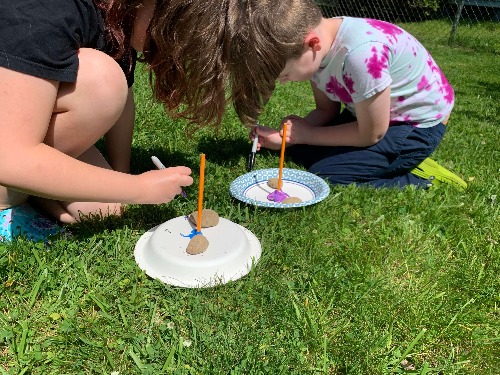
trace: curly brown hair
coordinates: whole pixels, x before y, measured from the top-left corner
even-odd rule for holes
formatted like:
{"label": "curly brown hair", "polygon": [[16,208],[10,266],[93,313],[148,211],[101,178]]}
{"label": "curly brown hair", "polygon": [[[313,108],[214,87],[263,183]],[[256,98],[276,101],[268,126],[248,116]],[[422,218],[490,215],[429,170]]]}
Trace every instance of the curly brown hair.
{"label": "curly brown hair", "polygon": [[130,46],[130,42],[136,10],[144,4],[145,0],[93,0],[94,4],[101,12],[104,18],[106,38],[108,43],[111,56],[116,59],[121,59],[124,55],[129,54]]}
{"label": "curly brown hair", "polygon": [[244,28],[234,35],[230,59],[232,101],[238,115],[244,124],[251,125],[255,123],[265,104],[274,91],[276,80],[284,68],[288,60],[298,58],[304,51],[304,41],[308,33],[321,22],[322,14],[314,0],[243,0],[239,2],[247,4],[247,9]]}
{"label": "curly brown hair", "polygon": [[[299,56],[303,50],[303,42],[306,34],[321,21],[321,12],[313,0],[157,0],[146,38],[142,59],[151,71],[150,80],[155,98],[164,104],[172,116],[185,118],[196,124],[220,124],[228,102],[232,103],[241,121],[246,124],[254,124],[274,89],[275,81],[289,59]],[[94,0],[104,16],[108,38],[113,48],[115,58],[122,57],[130,48],[130,37],[136,12],[148,0]]]}

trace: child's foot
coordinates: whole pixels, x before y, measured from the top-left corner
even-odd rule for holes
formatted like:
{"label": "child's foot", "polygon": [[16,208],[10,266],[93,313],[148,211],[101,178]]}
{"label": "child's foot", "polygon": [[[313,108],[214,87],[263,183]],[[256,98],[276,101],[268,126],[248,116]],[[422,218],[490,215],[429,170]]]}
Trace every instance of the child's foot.
{"label": "child's foot", "polygon": [[64,229],[55,222],[44,216],[28,204],[25,203],[20,205],[16,206],[0,211],[0,242],[9,242],[13,239],[20,236],[35,242],[41,241],[46,242],[53,236],[59,234],[64,233]]}
{"label": "child's foot", "polygon": [[467,183],[462,179],[458,176],[440,165],[436,162],[430,158],[427,158],[410,172],[420,177],[430,180],[434,186],[438,186],[442,183],[445,183],[453,185],[461,190],[465,190],[467,187]]}

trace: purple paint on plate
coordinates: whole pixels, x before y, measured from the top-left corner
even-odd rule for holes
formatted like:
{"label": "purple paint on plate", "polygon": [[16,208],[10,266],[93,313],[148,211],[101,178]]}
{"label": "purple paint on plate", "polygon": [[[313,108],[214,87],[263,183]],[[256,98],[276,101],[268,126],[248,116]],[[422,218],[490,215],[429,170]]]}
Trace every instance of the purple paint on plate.
{"label": "purple paint on plate", "polygon": [[285,199],[289,197],[289,195],[280,190],[275,190],[274,192],[270,193],[267,197],[268,200],[280,203],[281,202]]}

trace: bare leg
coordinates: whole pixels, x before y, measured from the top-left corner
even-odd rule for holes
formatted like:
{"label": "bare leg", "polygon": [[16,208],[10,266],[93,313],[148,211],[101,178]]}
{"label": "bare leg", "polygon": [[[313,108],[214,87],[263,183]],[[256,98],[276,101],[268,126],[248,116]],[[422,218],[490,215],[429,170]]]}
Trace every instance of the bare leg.
{"label": "bare leg", "polygon": [[[69,202],[46,199],[32,196],[29,200],[36,206],[58,220],[64,223],[74,223],[84,218],[89,215],[96,215],[105,217],[112,215],[120,215],[122,211],[122,206],[118,203],[84,202]],[[112,169],[95,146],[93,146],[83,153],[78,159],[87,163],[104,168]]]}
{"label": "bare leg", "polygon": [[24,193],[12,189],[8,189],[0,185],[0,211],[26,202],[28,195]]}
{"label": "bare leg", "polygon": [[[58,94],[44,143],[69,155],[91,164],[106,168],[111,168],[93,145],[119,120],[125,106],[128,90],[124,74],[119,66],[113,59],[101,52],[90,49],[81,49],[79,53],[79,69],[76,83],[60,83]],[[70,223],[80,220],[81,215],[120,214],[121,208],[120,204],[100,202],[62,202],[39,198],[33,198],[34,203],[55,218],[65,223]],[[3,209],[26,202],[29,196],[0,186],[0,208]]]}

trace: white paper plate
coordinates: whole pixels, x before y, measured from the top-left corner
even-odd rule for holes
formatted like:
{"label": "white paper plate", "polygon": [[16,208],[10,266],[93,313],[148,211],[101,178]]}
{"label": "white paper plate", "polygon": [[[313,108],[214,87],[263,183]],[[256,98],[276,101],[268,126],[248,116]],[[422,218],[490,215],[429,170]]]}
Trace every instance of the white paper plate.
{"label": "white paper plate", "polygon": [[172,219],[150,230],[142,235],[136,244],[134,254],[139,267],[151,277],[170,285],[191,288],[213,287],[245,276],[259,260],[261,255],[261,244],[254,234],[245,228],[222,217],[216,226],[209,228],[202,228],[201,233],[210,242],[206,251],[197,255],[190,255],[185,251],[190,240],[189,235],[196,229],[185,216]]}
{"label": "white paper plate", "polygon": [[272,169],[255,170],[237,178],[230,184],[230,192],[232,196],[246,203],[264,207],[285,208],[301,207],[314,204],[324,199],[329,195],[330,189],[327,183],[319,177],[309,172],[293,169],[283,168],[282,191],[286,193],[291,197],[299,197],[303,202],[287,204],[267,200],[267,196],[275,190],[269,187],[267,183],[270,178],[278,178],[279,168],[270,168]]}

